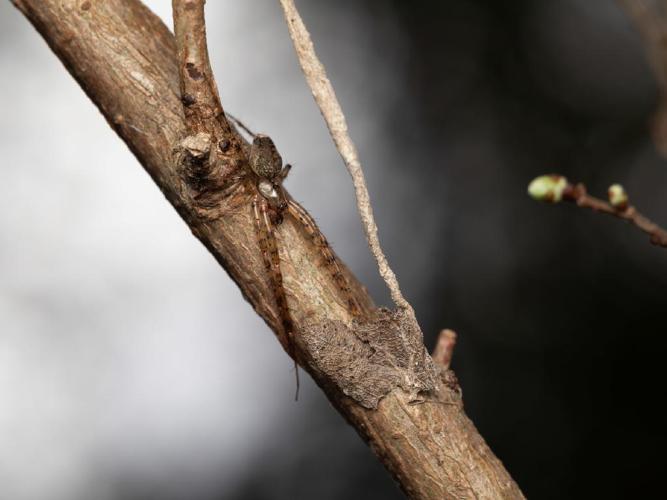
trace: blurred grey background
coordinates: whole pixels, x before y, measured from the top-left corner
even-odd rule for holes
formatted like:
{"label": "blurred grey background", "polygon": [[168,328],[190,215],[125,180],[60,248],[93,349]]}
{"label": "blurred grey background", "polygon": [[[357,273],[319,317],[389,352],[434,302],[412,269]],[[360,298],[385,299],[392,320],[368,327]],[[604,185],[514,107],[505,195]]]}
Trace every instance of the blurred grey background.
{"label": "blurred grey background", "polygon": [[[650,496],[664,470],[665,422],[658,403],[664,391],[665,299],[667,288],[667,251],[651,247],[641,233],[616,221],[568,207],[545,207],[526,198],[526,184],[535,175],[556,170],[602,194],[611,182],[623,182],[635,203],[658,221],[667,224],[667,163],[656,154],[647,130],[658,96],[639,36],[616,2],[603,0],[451,0],[404,2],[396,0],[298,2],[342,103],[364,163],[385,250],[419,316],[431,347],[440,328],[449,327],[460,333],[454,366],[461,380],[468,413],[529,498],[633,498]],[[6,0],[0,5],[0,498],[22,500],[403,498],[400,492],[360,439],[309,380],[295,404],[291,364],[233,284],[187,228],[32,27]],[[273,135],[284,158],[295,166],[286,186],[315,216],[337,252],[369,287],[378,302],[389,302],[366,248],[354,206],[351,184],[304,82],[276,1],[208,1],[209,46],[224,105],[253,128]],[[170,1],[153,0],[146,2],[171,26]]]}

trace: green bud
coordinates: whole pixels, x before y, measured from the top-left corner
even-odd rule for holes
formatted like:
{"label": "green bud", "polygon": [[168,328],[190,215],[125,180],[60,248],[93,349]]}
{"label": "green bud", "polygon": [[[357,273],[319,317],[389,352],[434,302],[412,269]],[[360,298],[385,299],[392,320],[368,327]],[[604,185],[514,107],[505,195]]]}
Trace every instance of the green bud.
{"label": "green bud", "polygon": [[528,194],[534,199],[540,201],[554,203],[561,201],[564,192],[569,184],[567,179],[563,176],[555,174],[548,175],[542,175],[532,180],[528,187]]}
{"label": "green bud", "polygon": [[611,205],[615,208],[622,210],[626,209],[628,206],[628,196],[625,190],[622,185],[618,184],[612,184],[608,189],[608,198]]}

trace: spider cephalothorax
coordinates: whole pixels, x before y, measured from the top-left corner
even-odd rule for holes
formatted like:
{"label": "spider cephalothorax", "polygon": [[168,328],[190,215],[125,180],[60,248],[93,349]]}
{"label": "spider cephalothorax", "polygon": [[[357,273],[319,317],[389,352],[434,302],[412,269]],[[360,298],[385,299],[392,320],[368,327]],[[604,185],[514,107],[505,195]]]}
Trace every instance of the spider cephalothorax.
{"label": "spider cephalothorax", "polygon": [[287,175],[291,167],[289,164],[283,167],[281,157],[277,150],[273,141],[269,136],[261,134],[255,134],[251,148],[249,158],[249,164],[251,169],[258,177],[257,184],[257,188],[259,192],[276,212],[276,222],[279,223],[282,219],[282,213],[287,207],[287,199],[282,186],[282,182]]}
{"label": "spider cephalothorax", "polygon": [[282,159],[273,141],[269,136],[262,134],[255,134],[249,156],[249,161],[251,169],[259,176],[272,180],[280,175],[282,168]]}

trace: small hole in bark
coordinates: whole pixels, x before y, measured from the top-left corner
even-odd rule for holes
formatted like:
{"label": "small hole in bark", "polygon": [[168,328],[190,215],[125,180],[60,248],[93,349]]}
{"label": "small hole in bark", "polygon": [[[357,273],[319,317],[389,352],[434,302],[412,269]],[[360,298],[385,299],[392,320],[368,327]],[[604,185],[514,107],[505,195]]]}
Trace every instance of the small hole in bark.
{"label": "small hole in bark", "polygon": [[186,106],[190,106],[194,104],[196,102],[196,98],[192,95],[187,93],[183,94],[181,99],[183,104]]}
{"label": "small hole in bark", "polygon": [[199,80],[203,78],[203,76],[202,72],[198,69],[194,63],[186,63],[186,68],[188,73],[191,78],[195,80]]}

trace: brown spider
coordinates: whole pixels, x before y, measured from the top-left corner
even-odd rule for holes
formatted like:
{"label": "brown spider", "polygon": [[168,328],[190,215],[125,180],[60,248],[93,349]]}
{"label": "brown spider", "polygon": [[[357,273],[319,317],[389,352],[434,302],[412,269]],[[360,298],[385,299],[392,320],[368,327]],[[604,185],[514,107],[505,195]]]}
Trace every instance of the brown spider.
{"label": "brown spider", "polygon": [[[295,201],[287,194],[282,185],[291,168],[289,164],[283,166],[282,159],[272,139],[266,135],[253,133],[237,119],[227,114],[235,123],[253,137],[249,155],[249,162],[251,182],[256,188],[252,200],[252,206],[259,245],[280,316],[282,328],[280,334],[281,342],[288,347],[290,354],[295,357],[293,336],[294,328],[284,287],[275,232],[275,228],[281,224],[286,213],[299,223],[323,257],[323,262],[340,292],[351,314],[358,316],[361,312],[359,304],[351,292],[350,287],[327,241],[310,215]],[[297,395],[298,393],[298,370],[297,372]]]}

